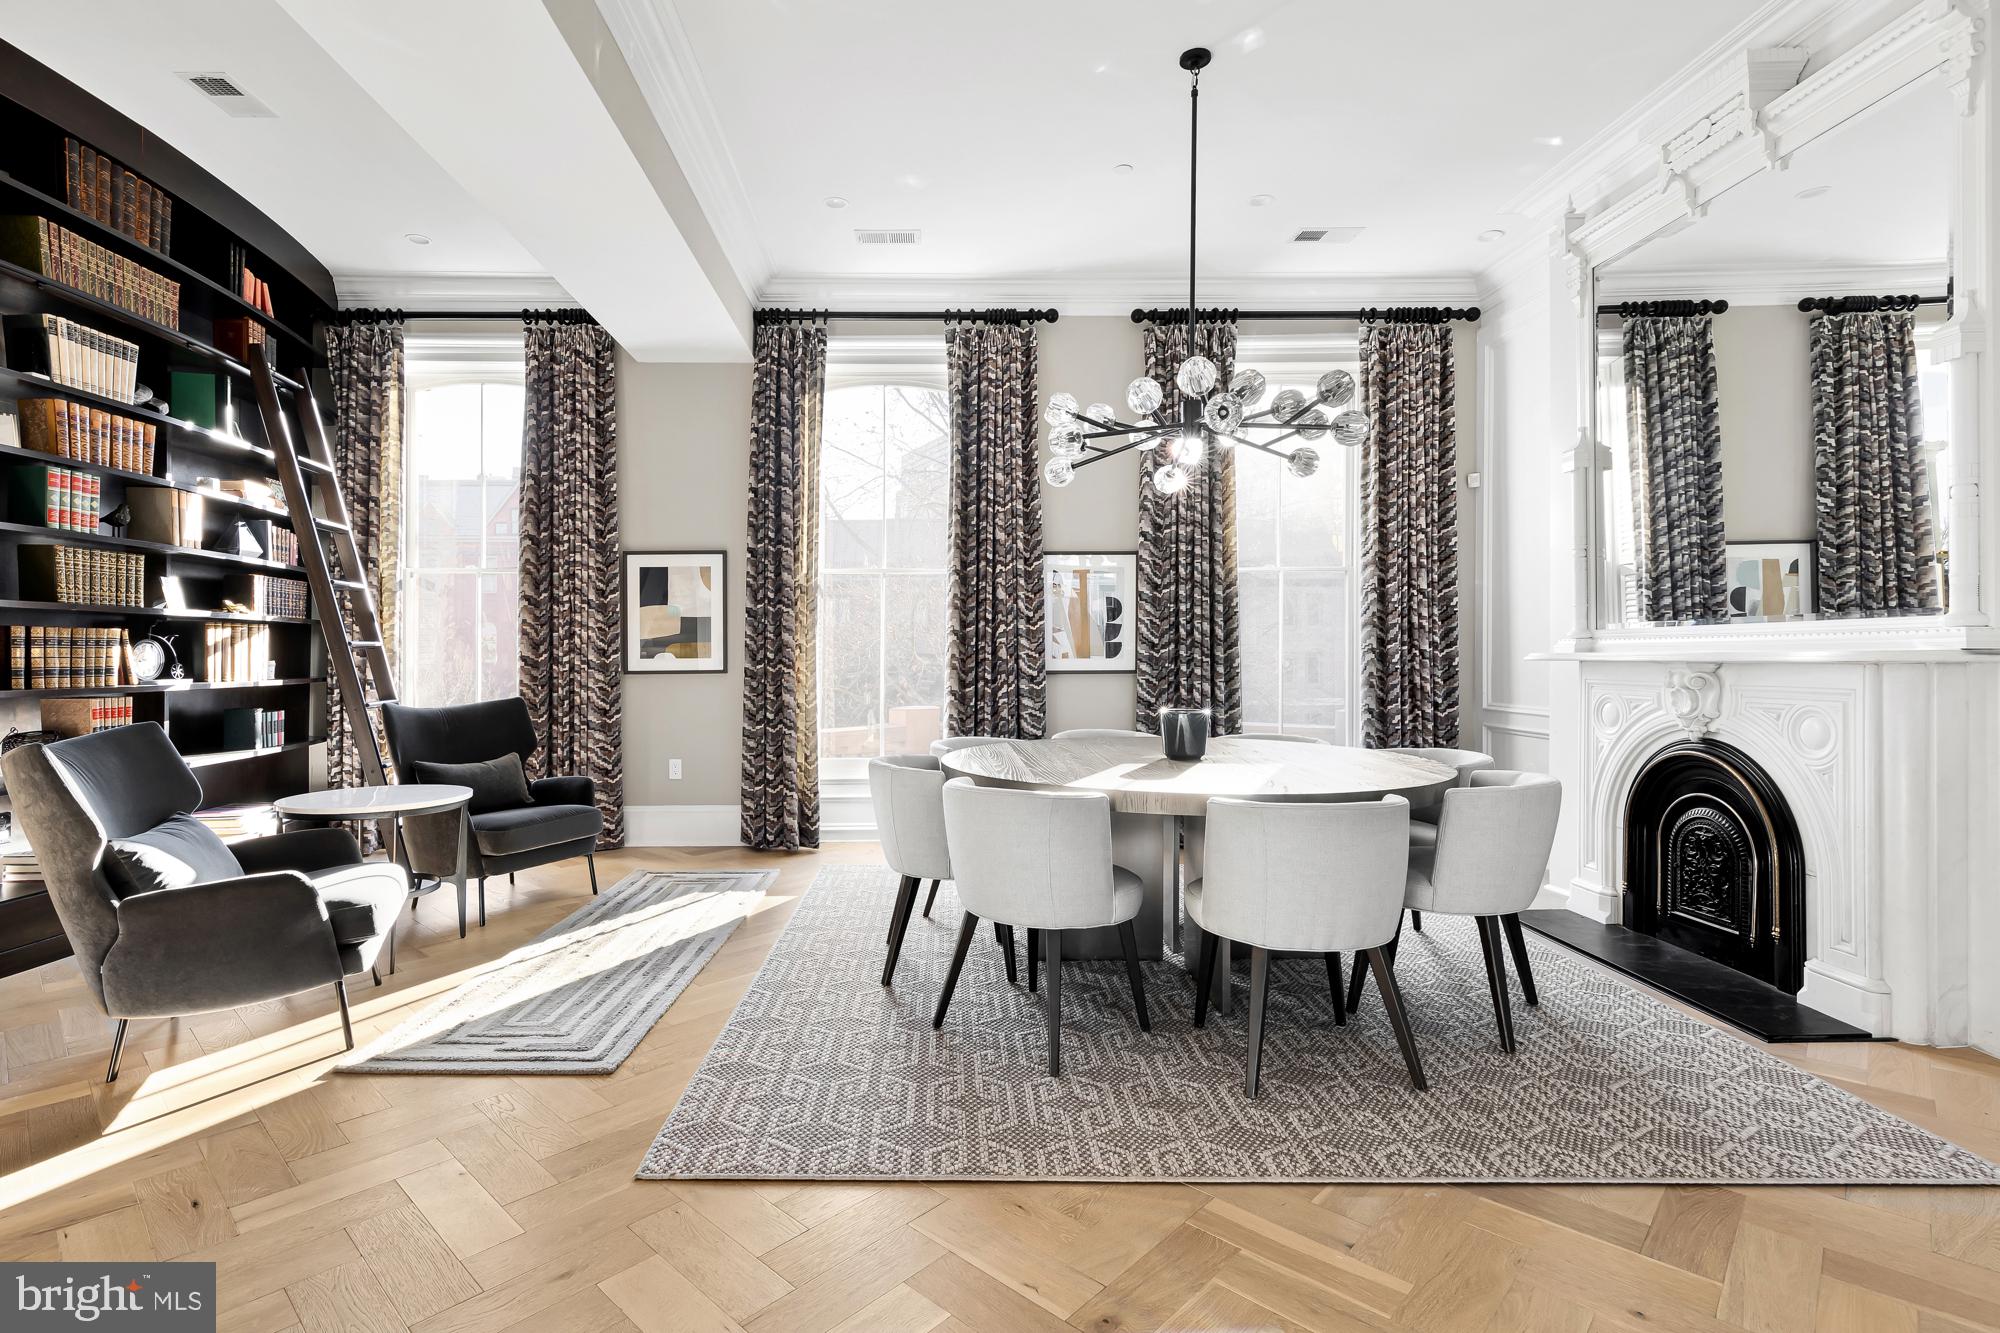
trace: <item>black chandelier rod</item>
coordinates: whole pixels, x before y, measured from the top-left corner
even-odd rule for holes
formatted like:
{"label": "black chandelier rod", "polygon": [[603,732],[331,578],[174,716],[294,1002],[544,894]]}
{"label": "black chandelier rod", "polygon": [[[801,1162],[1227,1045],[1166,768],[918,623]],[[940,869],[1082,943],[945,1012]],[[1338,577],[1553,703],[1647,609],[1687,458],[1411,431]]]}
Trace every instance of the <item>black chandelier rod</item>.
{"label": "black chandelier rod", "polygon": [[793,310],[761,307],[753,313],[753,323],[758,326],[790,322],[815,322],[833,320],[856,321],[894,321],[951,322],[974,320],[997,323],[1016,324],[1059,321],[1059,312],[1053,308],[1014,309],[1010,308],[916,311],[853,311],[818,309]]}
{"label": "black chandelier rod", "polygon": [[1942,305],[1949,307],[1953,297],[1949,294],[1927,296],[1913,295],[1855,295],[1831,297],[1812,297],[1800,299],[1797,307],[1801,312],[1834,314],[1910,310],[1921,306]]}
{"label": "black chandelier rod", "polygon": [[1678,317],[1726,313],[1730,303],[1724,299],[1709,300],[1667,299],[1668,300],[1631,301],[1598,305],[1597,312],[1601,315],[1614,315],[1624,318],[1657,316]]}
{"label": "black chandelier rod", "polygon": [[587,310],[579,308],[524,309],[508,311],[482,310],[410,310],[371,308],[345,308],[336,312],[335,319],[341,323],[368,321],[399,320],[502,321],[520,322],[543,321],[578,324],[595,322]]}
{"label": "black chandelier rod", "polygon": [[[1461,308],[1449,307],[1369,307],[1335,310],[1243,310],[1224,308],[1205,308],[1198,312],[1200,319],[1230,322],[1255,321],[1335,321],[1440,323],[1456,320],[1477,321],[1482,314],[1477,306]],[[1189,318],[1187,307],[1136,308],[1129,314],[1133,323],[1177,323]]]}

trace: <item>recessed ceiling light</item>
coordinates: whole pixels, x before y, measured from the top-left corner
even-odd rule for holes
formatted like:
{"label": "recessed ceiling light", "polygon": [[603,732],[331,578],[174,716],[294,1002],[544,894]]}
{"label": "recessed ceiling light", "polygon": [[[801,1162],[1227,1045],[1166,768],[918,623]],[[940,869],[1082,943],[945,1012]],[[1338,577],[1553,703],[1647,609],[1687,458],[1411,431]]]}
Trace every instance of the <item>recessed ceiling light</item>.
{"label": "recessed ceiling light", "polygon": [[1111,62],[1108,60],[1099,60],[1092,65],[1091,72],[1095,75],[1101,75],[1107,72],[1111,67]]}
{"label": "recessed ceiling light", "polygon": [[1808,200],[1818,198],[1827,194],[1832,190],[1832,186],[1823,184],[1806,188],[1796,192],[1795,198],[1802,200]]}
{"label": "recessed ceiling light", "polygon": [[1558,135],[1538,136],[1533,141],[1538,145],[1546,147],[1561,147],[1564,142],[1563,136]]}
{"label": "recessed ceiling light", "polygon": [[409,243],[420,246],[426,246],[431,244],[431,237],[425,234],[417,233],[407,233],[405,238]]}
{"label": "recessed ceiling light", "polygon": [[1132,174],[1134,170],[1133,164],[1129,163],[1119,163],[1114,165],[1113,170],[1115,174],[1122,176],[1127,176]]}
{"label": "recessed ceiling light", "polygon": [[1492,228],[1484,230],[1477,234],[1477,240],[1482,243],[1490,243],[1502,240],[1506,235],[1505,230],[1500,228]]}
{"label": "recessed ceiling light", "polygon": [[825,207],[836,210],[846,208],[848,201],[844,197],[836,196],[828,196],[823,201]]}
{"label": "recessed ceiling light", "polygon": [[1252,196],[1248,201],[1250,206],[1260,208],[1265,207],[1275,202],[1275,197],[1270,194],[1258,194]]}

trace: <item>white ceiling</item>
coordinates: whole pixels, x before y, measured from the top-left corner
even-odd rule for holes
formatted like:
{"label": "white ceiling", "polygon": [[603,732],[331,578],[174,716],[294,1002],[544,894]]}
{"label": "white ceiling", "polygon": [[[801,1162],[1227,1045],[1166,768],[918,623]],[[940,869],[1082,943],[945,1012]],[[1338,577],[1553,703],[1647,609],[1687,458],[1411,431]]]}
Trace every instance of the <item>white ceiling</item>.
{"label": "white ceiling", "polygon": [[[683,38],[763,253],[779,287],[813,275],[910,275],[982,280],[1051,279],[1052,297],[1070,280],[1165,279],[1186,273],[1187,77],[1176,65],[1182,48],[1206,44],[1216,57],[1202,80],[1201,265],[1220,296],[1233,278],[1475,273],[1497,253],[1474,238],[1482,229],[1524,225],[1493,210],[1728,31],[1744,14],[1743,0],[1460,0],[1452,5],[1314,0],[1014,0],[1003,7],[914,0],[598,0],[607,13],[639,6]],[[922,244],[906,249],[858,246],[854,228],[921,228]],[[1299,228],[1363,226],[1351,244],[1291,244]],[[688,127],[665,126],[680,152]]]}

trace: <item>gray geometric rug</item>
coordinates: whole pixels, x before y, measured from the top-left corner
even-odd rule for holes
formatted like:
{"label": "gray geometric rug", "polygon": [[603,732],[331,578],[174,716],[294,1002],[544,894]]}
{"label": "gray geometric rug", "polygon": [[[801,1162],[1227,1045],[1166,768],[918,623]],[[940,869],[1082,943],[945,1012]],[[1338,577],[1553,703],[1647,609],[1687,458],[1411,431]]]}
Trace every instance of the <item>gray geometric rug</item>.
{"label": "gray geometric rug", "polygon": [[940,1033],[929,1022],[961,913],[948,884],[930,917],[911,920],[893,989],[878,985],[896,877],[882,868],[824,868],[645,1157],[639,1178],[1131,1180],[1312,1182],[1405,1181],[1740,1183],[1769,1182],[2000,1182],[1996,1167],[1530,936],[1540,1007],[1514,1003],[1518,1054],[1501,1052],[1472,923],[1430,915],[1422,935],[1405,930],[1396,967],[1431,1090],[1412,1090],[1372,982],[1348,1026],[1334,1027],[1323,962],[1313,959],[1273,963],[1259,1100],[1243,1096],[1245,972],[1239,964],[1233,1011],[1191,1028],[1192,982],[1175,960],[1144,965],[1153,1032],[1138,1031],[1121,962],[1064,963],[1063,1077],[1048,1077],[1039,997],[1007,985],[997,944],[983,925]]}
{"label": "gray geometric rug", "polygon": [[338,1068],[357,1073],[607,1073],[617,1068],[742,920],[753,911],[775,878],[775,871],[636,872],[380,1039],[354,1052]]}

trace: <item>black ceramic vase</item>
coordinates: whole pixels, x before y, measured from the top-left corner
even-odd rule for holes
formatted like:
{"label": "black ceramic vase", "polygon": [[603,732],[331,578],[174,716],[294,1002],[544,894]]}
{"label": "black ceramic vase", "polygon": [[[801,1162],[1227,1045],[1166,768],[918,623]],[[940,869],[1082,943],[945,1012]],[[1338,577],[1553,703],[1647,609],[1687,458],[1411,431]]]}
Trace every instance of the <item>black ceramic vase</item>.
{"label": "black ceramic vase", "polygon": [[1204,756],[1209,736],[1210,714],[1208,709],[1180,708],[1164,708],[1160,712],[1161,733],[1166,757],[1177,760],[1198,760]]}

